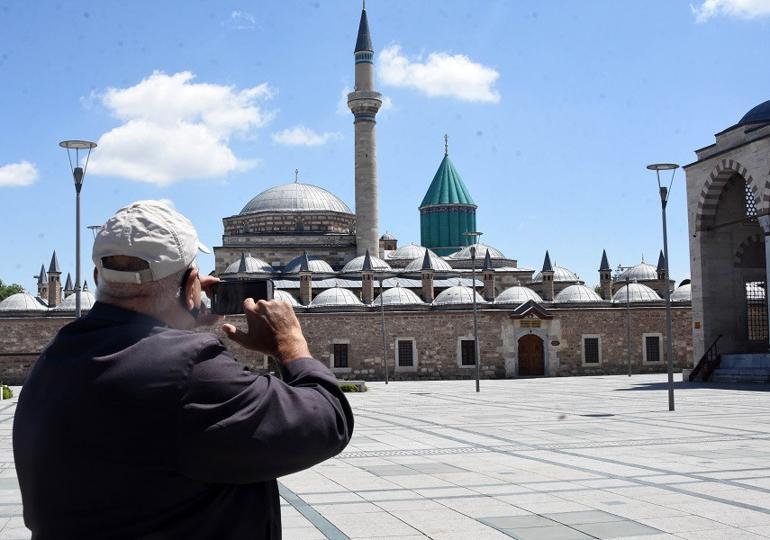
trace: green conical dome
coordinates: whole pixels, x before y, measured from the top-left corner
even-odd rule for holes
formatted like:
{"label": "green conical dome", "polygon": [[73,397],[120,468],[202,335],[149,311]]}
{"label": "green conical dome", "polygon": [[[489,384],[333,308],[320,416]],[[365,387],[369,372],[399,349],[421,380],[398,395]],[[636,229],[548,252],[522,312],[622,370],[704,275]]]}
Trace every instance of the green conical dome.
{"label": "green conical dome", "polygon": [[420,206],[420,208],[427,206],[445,204],[450,204],[475,205],[460,175],[447,155],[445,155],[440,165]]}

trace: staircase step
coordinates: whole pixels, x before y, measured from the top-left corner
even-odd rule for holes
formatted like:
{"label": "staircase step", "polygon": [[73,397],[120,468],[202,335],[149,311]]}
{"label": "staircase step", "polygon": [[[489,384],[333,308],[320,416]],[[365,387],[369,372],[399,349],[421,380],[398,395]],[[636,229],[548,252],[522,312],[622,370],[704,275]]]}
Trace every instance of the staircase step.
{"label": "staircase step", "polygon": [[729,368],[748,368],[765,369],[770,370],[770,354],[764,353],[757,353],[751,354],[747,353],[745,354],[723,354],[721,357],[721,362],[720,367]]}

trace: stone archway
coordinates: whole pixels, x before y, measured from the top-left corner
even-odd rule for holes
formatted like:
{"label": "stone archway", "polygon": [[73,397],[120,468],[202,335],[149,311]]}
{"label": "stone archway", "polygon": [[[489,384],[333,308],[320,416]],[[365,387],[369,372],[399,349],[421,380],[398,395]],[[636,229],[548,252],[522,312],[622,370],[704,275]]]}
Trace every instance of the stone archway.
{"label": "stone archway", "polygon": [[545,376],[545,359],[544,342],[538,335],[532,334],[527,334],[518,339],[518,358],[519,376]]}
{"label": "stone archway", "polygon": [[751,194],[756,210],[767,213],[770,202],[770,181],[766,181],[761,191],[764,195],[760,195],[760,187],[743,165],[737,161],[730,159],[723,159],[715,165],[704,185],[698,198],[696,220],[695,226],[697,231],[704,231],[713,225],[717,212],[720,197],[725,186],[732,177],[737,175],[745,182],[747,189]]}

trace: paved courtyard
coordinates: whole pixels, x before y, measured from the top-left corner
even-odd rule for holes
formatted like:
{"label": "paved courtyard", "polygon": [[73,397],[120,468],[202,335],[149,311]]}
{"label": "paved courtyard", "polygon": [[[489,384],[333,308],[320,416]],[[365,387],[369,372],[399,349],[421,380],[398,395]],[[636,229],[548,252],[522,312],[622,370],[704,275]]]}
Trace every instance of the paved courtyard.
{"label": "paved courtyard", "polygon": [[[684,539],[770,539],[770,386],[724,387],[677,384],[677,412],[668,412],[664,375],[483,381],[481,394],[474,393],[474,381],[370,383],[368,393],[349,395],[357,418],[353,441],[340,456],[310,470],[280,479],[285,539],[412,538],[562,540],[595,538]],[[3,402],[1,408],[0,538],[29,538],[20,516],[21,508],[9,444],[14,402]]]}

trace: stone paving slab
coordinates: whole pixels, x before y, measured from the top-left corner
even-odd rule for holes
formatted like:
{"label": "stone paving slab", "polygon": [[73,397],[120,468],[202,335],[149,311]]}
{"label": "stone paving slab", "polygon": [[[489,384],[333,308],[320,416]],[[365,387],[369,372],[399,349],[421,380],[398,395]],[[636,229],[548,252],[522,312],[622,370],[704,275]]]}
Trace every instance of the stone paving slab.
{"label": "stone paving slab", "polygon": [[[279,479],[285,538],[289,540],[340,539],[487,539],[568,540],[590,538],[621,538],[628,540],[770,538],[770,410],[766,392],[747,386],[676,385],[677,411],[668,412],[665,374],[568,378],[481,381],[481,392],[476,394],[473,381],[449,381],[368,383],[369,392],[348,395],[356,416],[356,431],[349,447],[337,457],[311,469]],[[30,538],[24,526],[11,449],[11,429],[15,400],[0,404],[0,540]]]}

